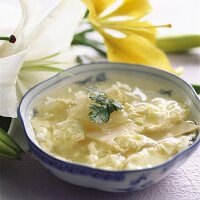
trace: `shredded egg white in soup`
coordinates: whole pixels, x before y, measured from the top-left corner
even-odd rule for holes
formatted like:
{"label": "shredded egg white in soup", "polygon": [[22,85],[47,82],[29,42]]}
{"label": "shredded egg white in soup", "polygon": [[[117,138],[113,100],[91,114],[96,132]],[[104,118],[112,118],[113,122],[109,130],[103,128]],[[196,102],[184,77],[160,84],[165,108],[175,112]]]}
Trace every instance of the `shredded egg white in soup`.
{"label": "shredded egg white in soup", "polygon": [[122,109],[112,112],[108,122],[99,124],[92,121],[89,116],[90,110],[90,106],[93,102],[89,97],[89,95],[84,86],[75,84],[67,88],[60,96],[48,95],[36,105],[36,114],[31,120],[36,139],[43,150],[56,157],[66,160],[70,162],[79,163],[93,167],[114,170],[140,169],[161,164],[188,147],[196,136],[200,127],[188,119],[189,113],[188,106],[182,102],[179,102],[157,92],[143,89],[120,82],[109,83],[104,82],[98,85],[98,89],[101,89],[108,97],[113,99],[122,105]]}

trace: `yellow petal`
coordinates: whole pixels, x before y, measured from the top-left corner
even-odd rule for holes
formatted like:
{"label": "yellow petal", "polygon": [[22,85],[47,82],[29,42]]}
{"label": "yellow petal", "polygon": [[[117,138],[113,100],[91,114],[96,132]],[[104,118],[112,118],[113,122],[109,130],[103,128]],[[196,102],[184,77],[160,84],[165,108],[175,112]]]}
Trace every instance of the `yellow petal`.
{"label": "yellow petal", "polygon": [[116,0],[82,0],[82,1],[87,7],[90,12],[91,15],[99,16],[99,15],[113,4]]}
{"label": "yellow petal", "polygon": [[142,22],[134,20],[127,20],[125,21],[117,21],[110,23],[106,23],[107,27],[108,28],[116,30],[121,32],[127,35],[137,34],[138,35],[144,37],[154,44],[156,43],[156,30],[150,23],[146,22]]}
{"label": "yellow petal", "polygon": [[168,59],[164,53],[159,49],[143,37],[133,34],[124,38],[119,38],[113,37],[105,32],[101,32],[104,38],[107,49],[107,55],[109,60],[115,62],[119,62],[132,63],[141,64],[158,68],[168,71],[172,73],[177,73],[175,69],[172,68]]}
{"label": "yellow petal", "polygon": [[151,11],[151,7],[148,1],[149,0],[122,0],[121,6],[120,6],[113,12],[109,15],[109,17],[122,16],[127,16],[135,18],[140,18],[144,16],[150,12]]}

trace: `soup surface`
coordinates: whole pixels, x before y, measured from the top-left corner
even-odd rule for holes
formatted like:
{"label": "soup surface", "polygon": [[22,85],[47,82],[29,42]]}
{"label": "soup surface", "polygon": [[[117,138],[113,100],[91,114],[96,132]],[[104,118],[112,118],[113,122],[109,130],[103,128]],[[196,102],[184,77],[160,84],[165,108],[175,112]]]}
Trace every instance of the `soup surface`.
{"label": "soup surface", "polygon": [[[34,116],[31,120],[32,127],[35,133],[36,139],[43,150],[56,157],[70,162],[79,163],[97,168],[113,170],[138,169],[155,166],[160,164],[166,161],[189,146],[195,138],[199,127],[188,118],[189,114],[188,106],[182,102],[172,99],[169,95],[164,92],[157,92],[140,88],[134,85],[118,82],[104,81],[106,82],[87,84],[75,84],[67,87],[55,95],[50,94],[42,99],[36,106]],[[111,113],[108,121],[98,123],[91,119],[91,105],[96,103],[90,97],[87,87],[89,87],[105,93],[106,97],[113,100],[121,105],[121,109],[117,109]]]}

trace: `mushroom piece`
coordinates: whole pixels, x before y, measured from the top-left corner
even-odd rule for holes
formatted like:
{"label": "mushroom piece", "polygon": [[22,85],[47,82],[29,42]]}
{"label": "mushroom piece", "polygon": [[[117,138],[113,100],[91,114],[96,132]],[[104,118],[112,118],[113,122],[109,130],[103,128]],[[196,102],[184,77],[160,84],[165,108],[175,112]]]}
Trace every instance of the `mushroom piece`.
{"label": "mushroom piece", "polygon": [[167,136],[172,135],[176,137],[179,136],[188,134],[192,133],[196,133],[199,129],[200,131],[200,126],[191,121],[183,121],[175,125],[166,132],[168,132]]}

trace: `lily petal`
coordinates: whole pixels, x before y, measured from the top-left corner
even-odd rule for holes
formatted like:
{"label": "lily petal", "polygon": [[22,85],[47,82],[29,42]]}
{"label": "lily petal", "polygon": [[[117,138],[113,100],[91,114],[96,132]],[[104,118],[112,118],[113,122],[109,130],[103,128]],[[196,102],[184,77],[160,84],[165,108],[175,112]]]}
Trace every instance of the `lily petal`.
{"label": "lily petal", "polygon": [[133,35],[122,38],[118,38],[111,36],[111,35],[104,32],[101,32],[104,38],[106,46],[107,46],[107,51],[108,59],[113,62],[117,62],[134,63],[152,66],[152,67],[156,67],[170,72],[173,73],[177,73],[177,71],[176,70],[172,68],[168,59],[164,53],[145,38],[141,36],[135,34],[131,34]]}
{"label": "lily petal", "polygon": [[[26,17],[23,9],[23,5],[16,2],[12,5],[15,7],[13,11],[18,17],[17,16],[15,17],[20,19],[16,20],[12,20],[15,21],[14,26],[15,27],[9,28],[8,27],[10,35],[12,34],[16,36],[17,40],[15,44],[12,44],[8,42],[4,42],[0,47],[0,58],[2,57],[6,57],[12,55],[12,54],[16,54],[24,49],[28,47],[28,44],[26,44],[21,40],[23,39],[22,30],[24,23],[24,21]],[[9,19],[7,22],[7,18],[5,18],[4,23],[9,23]],[[3,27],[2,29],[6,28],[6,26],[1,26]],[[19,17],[20,16],[22,17]]]}
{"label": "lily petal", "polygon": [[90,14],[98,16],[99,15],[105,10],[111,6],[112,4],[116,2],[116,0],[82,0],[82,2],[86,5],[90,12]]}
{"label": "lily petal", "polygon": [[33,34],[34,30],[46,15],[47,15],[51,12],[53,8],[51,7],[46,10],[42,7],[44,6],[41,0],[37,1],[33,0],[19,0],[22,8],[22,10],[25,16],[25,18],[23,26],[23,33],[24,37],[30,41],[30,35]]}
{"label": "lily petal", "polygon": [[[115,0],[115,2],[110,5],[108,3],[108,8],[103,7],[99,4],[94,5],[96,1],[94,0],[84,0],[83,2],[87,5],[90,12],[89,15],[89,19],[95,29],[103,36],[107,50],[107,54],[108,60],[115,62],[135,63],[139,64],[148,65],[154,67],[160,68],[173,73],[180,73],[180,69],[178,72],[172,68],[168,59],[162,51],[156,47],[156,27],[170,27],[170,25],[157,26],[153,26],[149,23],[141,20],[141,18],[151,11],[151,8],[148,0]],[[101,7],[99,12],[97,7]]]}
{"label": "lily petal", "polygon": [[29,150],[29,146],[26,139],[22,125],[20,122],[20,120],[16,118],[13,118],[10,125],[8,132],[8,136],[9,134],[17,143],[22,149],[25,153],[26,152]]}
{"label": "lily petal", "polygon": [[28,49],[26,49],[16,54],[6,57],[0,59],[0,115],[10,117],[17,117],[16,111],[17,109],[18,102],[15,84],[16,84],[18,74],[20,70],[22,64],[25,58]]}
{"label": "lily petal", "polygon": [[64,49],[69,48],[75,31],[79,23],[83,17],[86,10],[85,6],[81,1],[77,0],[60,0],[51,10],[47,15],[43,17],[36,27],[33,29],[33,33],[30,34],[32,39],[32,45],[29,53],[27,56],[27,60],[31,60],[40,58],[46,56],[56,53]]}
{"label": "lily petal", "polygon": [[131,19],[140,18],[144,16],[150,12],[151,8],[150,4],[149,4],[148,0],[102,0],[101,1],[97,0],[82,0],[86,5],[88,8],[90,12],[91,18],[92,16],[94,17],[95,16],[99,18],[117,17],[122,16],[131,17]]}
{"label": "lily petal", "polygon": [[[2,57],[0,61],[0,115],[4,116],[13,117],[17,117],[16,110],[19,99],[24,92],[37,83],[53,75],[52,73],[42,72],[29,72],[21,70],[20,69],[26,57],[32,60],[36,58],[44,57],[57,52],[65,48],[69,48],[75,29],[85,13],[85,6],[78,0],[61,0],[57,3],[44,14],[40,11],[35,15],[36,12],[31,12],[34,6],[39,9],[40,5],[35,6],[35,1],[31,0],[20,0],[23,13],[20,23],[16,29],[16,33],[19,33],[17,40],[16,46],[11,46],[10,44],[6,43],[1,46]],[[30,41],[33,45],[29,48]],[[19,80],[17,80],[19,74]],[[25,81],[25,84],[21,81]]]}
{"label": "lily petal", "polygon": [[148,22],[142,22],[134,20],[127,20],[123,21],[115,21],[111,23],[107,23],[106,26],[111,29],[117,30],[127,35],[132,35],[132,33],[139,35],[144,37],[154,44],[156,43],[156,34],[157,32],[155,28]]}
{"label": "lily petal", "polygon": [[[139,18],[143,17],[151,11],[151,7],[148,0],[122,0],[122,2],[120,6],[113,12],[108,16],[110,17],[121,16],[132,17],[132,19]],[[106,17],[108,17],[107,15]]]}
{"label": "lily petal", "polygon": [[[16,28],[18,25],[20,21],[21,15],[19,2],[15,1],[1,0],[0,3],[0,25],[1,23],[0,30],[0,35],[3,36],[8,36],[14,33]],[[7,43],[8,42],[2,41],[0,41],[0,47],[3,43]],[[13,19],[13,15],[15,16]]]}
{"label": "lily petal", "polygon": [[[51,66],[54,69],[54,67],[61,70],[74,66],[76,63],[77,52],[73,49],[69,49],[71,50],[67,50],[63,51],[57,55],[52,57],[48,59],[35,61],[33,63],[27,62],[25,62],[23,67],[20,72],[18,77],[17,84],[18,98],[21,98],[25,93],[29,89],[35,85],[49,78],[58,73],[56,70],[51,70]],[[43,66],[47,66],[46,70],[42,69]],[[32,66],[35,66],[35,70],[32,68]],[[42,70],[39,69],[41,68]]]}

